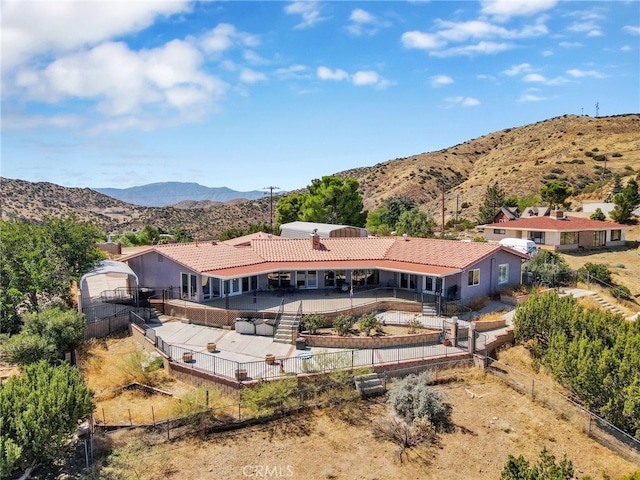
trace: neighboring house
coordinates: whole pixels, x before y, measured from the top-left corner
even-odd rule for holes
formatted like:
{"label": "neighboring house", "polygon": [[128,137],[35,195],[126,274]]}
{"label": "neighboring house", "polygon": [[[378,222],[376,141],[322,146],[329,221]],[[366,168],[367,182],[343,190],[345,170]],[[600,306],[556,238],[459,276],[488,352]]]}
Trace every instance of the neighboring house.
{"label": "neighboring house", "polygon": [[520,215],[520,219],[526,218],[551,216],[551,208],[548,206],[531,206],[524,209],[524,210]]}
{"label": "neighboring house", "polygon": [[626,233],[630,226],[578,217],[565,216],[563,211],[553,211],[551,216],[523,218],[507,223],[497,223],[486,225],[484,231],[485,238],[490,241],[499,241],[505,238],[522,238],[532,240],[542,248],[550,249],[556,251],[567,251],[583,249],[624,246]]}
{"label": "neighboring house", "polygon": [[202,242],[160,245],[120,258],[137,274],[142,287],[178,290],[181,297],[198,302],[204,302],[218,298],[274,289],[347,289],[351,286],[373,287],[378,286],[391,287],[465,301],[494,293],[499,288],[520,283],[521,265],[526,256],[495,244],[405,237],[360,237],[322,238],[317,234],[305,239],[289,238],[254,238],[248,244],[237,239],[237,247],[224,242]]}
{"label": "neighboring house", "polygon": [[351,226],[309,222],[296,221],[281,225],[281,236],[287,238],[306,238],[315,233],[321,238],[350,237],[366,237],[369,235],[366,228],[356,227]]}
{"label": "neighboring house", "polygon": [[494,216],[493,223],[501,223],[518,219],[520,215],[520,213],[517,207],[501,207],[497,214]]}

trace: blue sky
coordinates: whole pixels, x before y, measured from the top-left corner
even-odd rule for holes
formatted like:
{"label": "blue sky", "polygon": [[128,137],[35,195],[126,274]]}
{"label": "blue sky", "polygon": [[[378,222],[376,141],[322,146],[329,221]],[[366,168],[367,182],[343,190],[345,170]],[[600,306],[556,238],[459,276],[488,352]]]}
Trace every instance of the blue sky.
{"label": "blue sky", "polygon": [[2,176],[32,181],[47,181],[70,187],[127,187],[165,181],[195,182],[211,187],[225,186],[239,191],[258,190],[270,185],[289,190],[307,186],[313,178],[447,147],[496,131],[567,114],[583,114],[604,116],[640,112],[640,1],[559,1],[555,0],[310,2],[242,1],[214,2],[168,1],[2,1]]}

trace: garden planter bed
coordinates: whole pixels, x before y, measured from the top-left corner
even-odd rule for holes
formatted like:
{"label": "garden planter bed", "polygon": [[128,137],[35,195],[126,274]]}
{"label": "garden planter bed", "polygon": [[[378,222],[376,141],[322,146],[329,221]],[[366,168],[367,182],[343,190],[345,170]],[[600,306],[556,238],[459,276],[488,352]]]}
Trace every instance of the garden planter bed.
{"label": "garden planter bed", "polygon": [[313,347],[336,348],[361,349],[362,348],[380,348],[404,345],[410,345],[428,343],[438,343],[441,331],[425,330],[420,333],[401,335],[377,336],[355,336],[321,335],[301,334],[300,337],[305,339],[308,346]]}

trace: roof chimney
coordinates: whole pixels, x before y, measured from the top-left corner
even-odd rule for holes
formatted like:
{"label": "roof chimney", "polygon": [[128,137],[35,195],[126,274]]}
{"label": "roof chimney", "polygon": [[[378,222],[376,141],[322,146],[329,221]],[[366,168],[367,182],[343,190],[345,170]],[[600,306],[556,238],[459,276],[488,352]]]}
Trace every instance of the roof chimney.
{"label": "roof chimney", "polygon": [[554,211],[554,215],[556,219],[563,219],[564,217],[564,211],[562,210],[557,209]]}
{"label": "roof chimney", "polygon": [[320,238],[318,234],[317,235],[317,230],[314,230],[314,233],[311,234],[311,243],[312,247],[314,250],[318,250],[320,247]]}

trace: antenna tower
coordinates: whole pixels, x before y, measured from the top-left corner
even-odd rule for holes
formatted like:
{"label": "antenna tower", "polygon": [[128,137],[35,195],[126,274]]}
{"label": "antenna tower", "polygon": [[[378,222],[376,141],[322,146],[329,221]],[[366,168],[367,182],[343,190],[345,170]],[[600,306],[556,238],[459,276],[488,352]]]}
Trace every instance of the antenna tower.
{"label": "antenna tower", "polygon": [[598,117],[599,117],[599,102],[596,102],[595,106],[596,112],[595,116]]}

